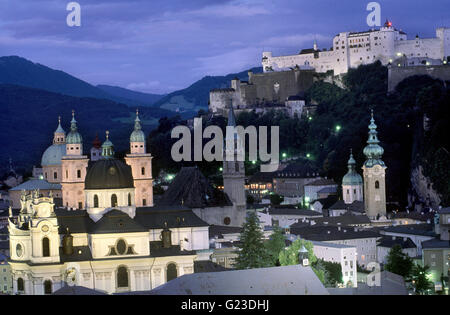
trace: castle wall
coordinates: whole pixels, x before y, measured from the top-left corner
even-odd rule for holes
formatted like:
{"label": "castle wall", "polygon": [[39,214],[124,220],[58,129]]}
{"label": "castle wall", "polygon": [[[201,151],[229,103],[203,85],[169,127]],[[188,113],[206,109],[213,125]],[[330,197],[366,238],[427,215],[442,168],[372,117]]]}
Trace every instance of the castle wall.
{"label": "castle wall", "polygon": [[450,80],[450,65],[442,65],[440,66],[426,66],[404,67],[389,67],[388,74],[388,91],[393,92],[399,83],[408,77],[419,75],[427,75],[433,78],[440,79],[446,81]]}

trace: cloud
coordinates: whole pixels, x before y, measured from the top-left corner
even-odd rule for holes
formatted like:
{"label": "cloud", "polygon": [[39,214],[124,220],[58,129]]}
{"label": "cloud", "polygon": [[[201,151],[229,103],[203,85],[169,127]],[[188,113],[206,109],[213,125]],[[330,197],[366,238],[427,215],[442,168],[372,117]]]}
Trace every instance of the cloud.
{"label": "cloud", "polygon": [[218,5],[213,5],[209,6],[196,10],[191,11],[187,14],[205,17],[249,17],[259,15],[269,15],[271,12],[267,9],[259,5],[250,5],[244,2],[240,1],[236,1],[228,4]]}

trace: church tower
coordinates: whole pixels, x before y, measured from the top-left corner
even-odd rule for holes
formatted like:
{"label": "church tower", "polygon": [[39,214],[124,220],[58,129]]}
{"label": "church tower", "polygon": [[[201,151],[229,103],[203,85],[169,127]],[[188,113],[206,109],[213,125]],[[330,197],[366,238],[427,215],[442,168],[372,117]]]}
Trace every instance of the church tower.
{"label": "church tower", "polygon": [[374,119],[372,110],[372,116],[369,127],[369,137],[367,143],[368,144],[364,149],[364,154],[367,158],[362,168],[364,175],[364,191],[365,211],[369,218],[376,219],[380,216],[386,216],[386,203],[385,180],[385,170],[387,168],[381,158],[385,150],[379,145],[379,141],[377,137],[377,127]]}
{"label": "church tower", "polygon": [[102,151],[101,147],[101,143],[98,137],[98,134],[96,134],[96,136],[92,144],[94,144],[93,145],[90,151],[91,156],[90,159],[93,162],[98,160],[101,159],[101,155]]}
{"label": "church tower", "polygon": [[[235,130],[236,122],[233,108],[231,105],[228,111],[228,122],[224,154],[223,169],[223,176],[224,190],[233,203],[236,211],[234,218],[231,219],[233,226],[241,226],[245,220],[246,201],[245,192],[245,167],[243,161],[238,161],[238,157],[241,153],[245,155],[244,148],[242,148],[242,143],[237,133],[229,133],[229,130]],[[227,142],[233,143],[232,149],[227,147]],[[230,159],[231,155],[234,158]]]}
{"label": "church tower", "polygon": [[151,154],[146,152],[146,146],[145,135],[142,129],[138,111],[137,109],[134,129],[130,137],[130,154],[127,154],[125,158],[126,163],[131,166],[135,189],[135,203],[137,207],[153,206],[153,189],[152,166],[152,158]]}
{"label": "church tower", "polygon": [[72,111],[71,129],[66,138],[66,155],[61,159],[62,169],[62,189],[63,205],[69,208],[76,209],[83,209],[85,205],[84,196],[84,182],[87,170],[89,160],[87,156],[83,154],[83,148],[82,137],[78,131],[74,111]]}
{"label": "church tower", "polygon": [[342,187],[343,199],[346,204],[351,204],[355,201],[363,201],[363,181],[361,175],[357,173],[355,169],[356,163],[353,157],[352,150],[348,162],[348,170],[347,174],[343,178],[342,183]]}

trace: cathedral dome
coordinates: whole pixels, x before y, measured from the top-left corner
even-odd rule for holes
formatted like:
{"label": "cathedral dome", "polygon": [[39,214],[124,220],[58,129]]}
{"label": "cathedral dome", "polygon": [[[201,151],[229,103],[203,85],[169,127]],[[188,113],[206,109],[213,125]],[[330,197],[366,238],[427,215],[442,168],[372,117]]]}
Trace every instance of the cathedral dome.
{"label": "cathedral dome", "polygon": [[88,169],[85,180],[85,189],[112,189],[133,188],[134,186],[131,167],[123,162],[119,160],[115,159],[104,159],[96,162]]}
{"label": "cathedral dome", "polygon": [[63,144],[53,144],[45,150],[44,154],[42,156],[41,162],[41,166],[61,165],[61,161],[62,157],[66,155],[66,146]]}

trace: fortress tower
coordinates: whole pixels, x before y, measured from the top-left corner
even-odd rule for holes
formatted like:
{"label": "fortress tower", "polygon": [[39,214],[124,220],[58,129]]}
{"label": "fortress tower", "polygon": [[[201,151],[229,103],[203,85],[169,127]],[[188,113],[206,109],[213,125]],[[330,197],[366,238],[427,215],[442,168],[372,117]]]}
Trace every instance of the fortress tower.
{"label": "fortress tower", "polygon": [[374,120],[372,110],[372,116],[369,127],[369,138],[367,142],[368,145],[364,148],[364,154],[367,158],[362,168],[364,175],[364,192],[365,210],[368,217],[372,219],[376,219],[380,216],[386,216],[386,203],[385,180],[385,170],[387,168],[381,158],[385,150],[379,145],[379,141],[377,137],[377,127]]}
{"label": "fortress tower", "polygon": [[62,167],[62,191],[63,205],[69,208],[78,209],[83,209],[85,205],[84,199],[84,182],[87,170],[89,160],[87,156],[83,155],[83,148],[82,137],[78,131],[74,111],[72,111],[71,129],[66,138],[66,155],[62,157],[61,161]]}
{"label": "fortress tower", "polygon": [[153,189],[152,166],[152,158],[151,154],[146,152],[146,146],[145,135],[142,129],[138,111],[136,111],[136,116],[134,129],[130,137],[130,154],[127,154],[125,158],[126,163],[132,167],[132,175],[134,180],[135,194],[135,205],[138,207],[153,206]]}

